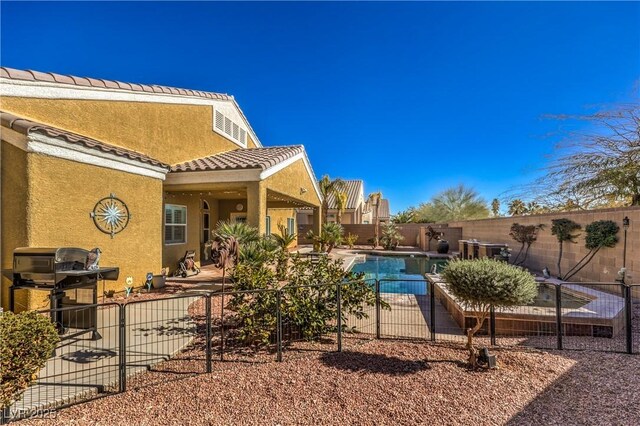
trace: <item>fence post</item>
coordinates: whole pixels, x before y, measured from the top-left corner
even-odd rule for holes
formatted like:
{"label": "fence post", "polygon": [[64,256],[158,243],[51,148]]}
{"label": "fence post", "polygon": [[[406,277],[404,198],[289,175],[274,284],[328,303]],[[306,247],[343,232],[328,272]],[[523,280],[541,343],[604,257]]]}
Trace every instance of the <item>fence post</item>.
{"label": "fence post", "polygon": [[632,316],[632,296],[631,287],[628,285],[622,284],[625,298],[625,315],[626,337],[626,347],[628,355],[633,353]]}
{"label": "fence post", "polygon": [[281,304],[281,295],[282,291],[277,289],[276,296],[276,334],[277,356],[277,361],[280,362],[282,361],[282,327]]}
{"label": "fence post", "polygon": [[206,372],[211,374],[212,368],[212,354],[211,341],[212,337],[211,328],[211,294],[207,294],[205,300],[206,329]]}
{"label": "fence post", "polygon": [[436,320],[435,305],[436,307],[435,300],[435,283],[431,280],[429,280],[430,298],[430,307],[431,337],[431,341],[436,342]]}
{"label": "fence post", "polygon": [[489,326],[490,330],[490,342],[491,346],[496,346],[496,325],[495,310],[493,305],[491,305],[490,310],[490,322]]}
{"label": "fence post", "polygon": [[119,304],[119,373],[119,392],[126,392],[126,305]]}
{"label": "fence post", "polygon": [[8,424],[11,419],[11,413],[10,406],[7,406],[0,410],[0,425]]}
{"label": "fence post", "polygon": [[220,362],[224,361],[224,342],[225,338],[224,329],[224,303],[225,295],[224,284],[223,287],[221,294],[221,311],[220,334]]}
{"label": "fence post", "polygon": [[561,284],[556,284],[556,321],[557,343],[557,349],[562,350],[563,348],[563,340],[562,317],[562,293]]}
{"label": "fence post", "polygon": [[341,285],[339,282],[337,285],[337,323],[338,327],[337,332],[338,348],[338,352],[342,352],[342,320],[341,297]]}
{"label": "fence post", "polygon": [[380,312],[381,308],[380,301],[380,282],[377,278],[375,281],[375,289],[376,305],[375,310],[376,308],[376,339],[380,339],[381,336],[380,331]]}

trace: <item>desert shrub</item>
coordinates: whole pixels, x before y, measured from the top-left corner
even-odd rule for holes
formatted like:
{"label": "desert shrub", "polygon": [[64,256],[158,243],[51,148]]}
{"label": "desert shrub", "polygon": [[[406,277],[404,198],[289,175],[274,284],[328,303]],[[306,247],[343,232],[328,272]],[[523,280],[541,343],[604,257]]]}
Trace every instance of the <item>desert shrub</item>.
{"label": "desert shrub", "polygon": [[[367,318],[364,306],[375,306],[375,289],[366,283],[362,273],[345,272],[340,261],[322,257],[315,263],[296,255],[292,256],[287,285],[281,288],[281,311],[283,326],[294,328],[306,339],[313,339],[336,328],[335,321],[337,317],[337,283],[348,283],[341,287],[342,327],[346,329],[346,319],[349,314],[359,318]],[[269,344],[276,331],[276,290],[280,289],[277,277],[267,263],[254,268],[248,264],[239,264],[235,271],[236,290],[268,290],[260,292],[234,294],[229,305],[237,313],[240,338],[247,344],[258,346]],[[383,303],[382,308],[388,308],[387,304]]]}
{"label": "desert shrub", "polygon": [[498,308],[507,308],[531,303],[537,294],[537,284],[533,276],[524,269],[502,262],[486,258],[473,260],[454,260],[448,263],[442,274],[451,293],[473,313],[476,319],[476,326],[467,330],[468,342],[468,348],[470,352],[469,362],[475,367],[477,352],[473,346],[473,336],[479,330],[489,315],[491,306]]}
{"label": "desert shrub", "polygon": [[292,243],[296,241],[297,237],[296,233],[290,233],[284,225],[280,224],[278,226],[279,234],[273,234],[272,237],[276,243],[279,249],[276,255],[276,272],[279,280],[284,280],[286,276],[289,258],[288,248]]}
{"label": "desert shrub", "polygon": [[608,220],[601,220],[590,223],[586,227],[585,246],[589,251],[581,260],[562,277],[563,280],[568,280],[576,274],[582,269],[591,261],[601,248],[606,247],[613,247],[617,244],[618,240],[617,234],[619,230],[619,226],[615,222]]}
{"label": "desert shrub", "polygon": [[348,249],[352,249],[357,241],[358,237],[358,235],[353,235],[355,234],[348,233],[344,238],[344,243],[350,248]]}
{"label": "desert shrub", "polygon": [[382,235],[380,239],[380,242],[385,250],[394,250],[398,245],[404,238],[400,233],[398,228],[395,223],[390,222],[386,223],[382,227]]}
{"label": "desert shrub", "polygon": [[581,229],[581,225],[567,218],[561,218],[559,219],[553,219],[552,222],[551,232],[557,239],[559,243],[559,252],[557,264],[558,273],[558,277],[562,277],[561,266],[561,262],[563,254],[563,247],[565,242],[576,243],[575,238],[577,237],[576,232]]}
{"label": "desert shrub", "polygon": [[0,388],[0,404],[3,408],[8,406],[20,398],[21,393],[29,387],[36,378],[37,374],[44,366],[54,350],[59,340],[58,334],[53,323],[46,317],[33,311],[17,314],[6,312],[0,313],[0,374],[2,378]]}
{"label": "desert shrub", "polygon": [[322,225],[320,235],[315,235],[313,231],[309,231],[306,236],[307,239],[313,240],[315,245],[319,246],[320,251],[330,253],[333,248],[342,242],[343,234],[343,228],[340,224],[334,223],[326,223]]}
{"label": "desert shrub", "polygon": [[517,223],[513,223],[510,229],[509,235],[517,242],[521,243],[520,250],[512,262],[516,265],[523,265],[527,258],[531,245],[537,240],[538,232],[544,229],[544,224],[534,225],[522,225]]}

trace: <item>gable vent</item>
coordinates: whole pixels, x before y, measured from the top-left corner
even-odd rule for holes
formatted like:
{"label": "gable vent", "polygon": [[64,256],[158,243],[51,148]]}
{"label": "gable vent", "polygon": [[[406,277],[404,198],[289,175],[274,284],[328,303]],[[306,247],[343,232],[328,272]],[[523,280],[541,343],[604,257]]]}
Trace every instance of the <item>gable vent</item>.
{"label": "gable vent", "polygon": [[214,119],[214,130],[227,138],[246,146],[247,140],[247,130],[243,128],[241,124],[237,122],[225,114],[225,112],[219,110],[215,110]]}

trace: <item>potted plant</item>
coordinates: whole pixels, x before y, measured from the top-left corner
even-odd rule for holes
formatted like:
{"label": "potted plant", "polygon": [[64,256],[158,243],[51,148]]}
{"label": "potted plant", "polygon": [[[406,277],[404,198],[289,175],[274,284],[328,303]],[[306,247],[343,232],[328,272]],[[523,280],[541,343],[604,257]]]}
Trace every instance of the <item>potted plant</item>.
{"label": "potted plant", "polygon": [[159,289],[164,287],[166,283],[166,279],[168,271],[168,268],[162,268],[160,274],[158,275],[153,275],[152,280],[152,284],[153,288]]}

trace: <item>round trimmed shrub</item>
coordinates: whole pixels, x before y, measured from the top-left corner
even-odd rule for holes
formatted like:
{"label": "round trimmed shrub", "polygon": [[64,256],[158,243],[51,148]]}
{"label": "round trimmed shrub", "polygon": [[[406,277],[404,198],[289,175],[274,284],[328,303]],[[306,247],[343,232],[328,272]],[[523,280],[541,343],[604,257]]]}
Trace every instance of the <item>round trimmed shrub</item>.
{"label": "round trimmed shrub", "polygon": [[21,393],[29,387],[37,377],[37,373],[42,369],[53,352],[59,340],[58,334],[53,323],[46,317],[33,311],[16,314],[9,312],[0,313],[0,373],[1,377],[0,394],[0,408],[6,408],[19,399]]}

